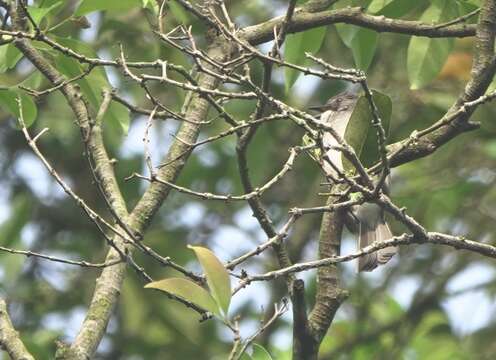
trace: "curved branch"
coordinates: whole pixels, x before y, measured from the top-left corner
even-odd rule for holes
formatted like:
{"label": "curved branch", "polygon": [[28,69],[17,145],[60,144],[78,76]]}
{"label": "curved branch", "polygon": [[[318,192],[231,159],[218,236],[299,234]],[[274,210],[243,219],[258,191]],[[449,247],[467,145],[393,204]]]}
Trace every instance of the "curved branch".
{"label": "curved branch", "polygon": [[[423,22],[387,18],[383,16],[376,16],[365,13],[363,9],[359,7],[352,7],[318,12],[314,13],[308,12],[301,9],[297,9],[287,29],[288,33],[294,33],[321,26],[339,23],[343,23],[355,25],[373,30],[379,32],[387,32],[429,37],[435,38],[444,37],[463,37],[474,36],[476,33],[476,25],[457,24],[441,27],[435,25],[422,23]],[[273,40],[274,34],[273,29],[284,21],[284,16],[279,16],[263,23],[246,27],[240,31],[240,36],[253,45],[257,45],[263,43]]]}
{"label": "curved branch", "polygon": [[1,348],[5,350],[9,355],[11,359],[16,360],[34,360],[34,358],[29,352],[24,345],[21,340],[18,333],[14,328],[7,311],[7,306],[4,299],[0,298],[0,344]]}
{"label": "curved branch", "polygon": [[448,246],[458,250],[467,250],[484,256],[489,258],[496,259],[496,246],[494,246],[467,239],[461,236],[456,236],[434,232],[428,232],[426,238],[420,238],[410,234],[403,234],[384,241],[374,243],[354,253],[341,256],[333,256],[303,263],[297,263],[289,267],[272,271],[259,275],[248,276],[241,281],[239,287],[243,287],[254,281],[265,281],[275,279],[293,273],[297,273],[317,268],[326,267],[340,263],[350,261],[385,248],[391,246],[406,245],[423,244],[427,243]]}

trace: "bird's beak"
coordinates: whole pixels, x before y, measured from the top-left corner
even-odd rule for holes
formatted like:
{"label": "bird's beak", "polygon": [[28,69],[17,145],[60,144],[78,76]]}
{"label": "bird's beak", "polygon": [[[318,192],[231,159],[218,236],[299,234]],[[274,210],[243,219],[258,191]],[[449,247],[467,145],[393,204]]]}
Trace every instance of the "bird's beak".
{"label": "bird's beak", "polygon": [[312,106],[308,108],[308,110],[315,111],[317,111],[322,112],[326,110],[326,106],[324,105],[320,105],[316,106]]}

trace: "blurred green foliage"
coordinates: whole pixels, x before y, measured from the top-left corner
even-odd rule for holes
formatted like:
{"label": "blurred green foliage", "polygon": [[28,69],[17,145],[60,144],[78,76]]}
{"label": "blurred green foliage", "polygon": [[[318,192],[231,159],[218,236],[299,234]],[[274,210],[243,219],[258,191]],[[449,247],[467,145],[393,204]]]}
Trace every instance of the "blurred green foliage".
{"label": "blurred green foliage", "polygon": [[[321,348],[322,359],[485,359],[494,357],[496,324],[492,312],[475,330],[459,331],[456,327],[471,320],[450,316],[446,302],[466,293],[453,294],[449,286],[464,270],[473,265],[483,266],[486,284],[478,292],[479,299],[495,300],[494,265],[481,257],[439,246],[402,247],[399,260],[389,265],[377,275],[357,275],[345,267],[342,278],[352,297],[341,308]],[[39,89],[50,87],[10,44],[0,46],[0,183],[0,245],[98,262],[103,260],[107,248],[101,235],[75,204],[58,190],[52,179],[36,163],[15,123],[16,108],[12,104],[17,83]],[[339,25],[288,36],[286,50],[292,61],[308,66],[300,51],[318,51],[316,55],[338,66],[366,68],[371,86],[390,96],[393,103],[389,142],[397,141],[437,121],[463,88],[466,74],[462,68],[444,74],[441,68],[455,52],[447,52],[434,59],[436,66],[425,62],[432,44],[419,45],[415,42],[434,41],[390,34],[378,34],[349,25]],[[481,129],[458,137],[432,155],[393,170],[392,198],[430,230],[466,235],[473,239],[495,244],[494,225],[496,210],[496,129],[494,104],[481,105],[473,119],[482,123]],[[144,289],[140,278],[129,270],[115,313],[96,358],[102,359],[224,359],[234,340],[222,325],[214,321],[198,322],[199,316],[182,305]],[[56,339],[70,341],[79,327],[92,293],[99,270],[78,268],[0,252],[0,287],[11,305],[11,315],[28,348],[37,359],[52,359]],[[158,58],[190,68],[192,60],[161,42],[152,34],[148,20],[155,21],[154,1],[35,1],[34,13],[48,33],[66,46],[93,57],[118,58],[120,42],[129,60],[152,61]],[[145,244],[194,271],[201,270],[187,244],[207,246],[224,262],[254,247],[264,239],[245,203],[204,201],[173,192],[145,235]],[[22,94],[26,120],[35,121],[30,130],[33,134],[48,126],[51,131],[40,139],[40,149],[81,198],[101,214],[110,217],[92,179],[71,111],[59,93],[33,100]],[[145,172],[142,141],[145,120],[114,103],[105,124],[105,135],[124,196],[132,208],[147,184],[123,180],[134,172]],[[241,194],[233,137],[196,149],[177,183],[195,190]],[[322,205],[326,200],[318,195],[322,176],[310,158],[300,157],[290,175],[262,197],[276,225],[283,222],[290,207]],[[260,127],[248,151],[249,163],[253,184],[260,184],[275,174],[288,157],[287,148],[301,143],[302,130],[289,122],[271,122]],[[343,83],[310,78],[276,68],[271,87],[273,95],[299,108],[321,103],[344,88]],[[263,314],[284,296],[283,284],[279,282],[237,294],[231,312],[239,314],[244,336],[256,329]],[[96,68],[87,79],[78,81],[94,113],[100,105],[102,88],[112,86],[139,106],[151,107],[141,88],[112,68]],[[314,214],[299,221],[288,239],[292,260],[314,259],[320,217]],[[227,2],[234,20],[241,26],[255,24],[285,12],[285,1]],[[408,19],[420,19],[441,1],[370,0],[370,13]],[[290,359],[291,322],[286,316],[256,339],[277,359]],[[152,139],[155,165],[170,145],[177,123],[169,120],[155,124]],[[173,2],[164,19],[167,30],[188,20],[200,47],[203,43],[204,26]],[[72,78],[86,67],[40,43],[35,45],[64,73]],[[150,88],[164,104],[178,111],[183,104],[185,93],[156,83]],[[172,270],[161,267],[139,253],[135,258],[156,279],[179,275]],[[240,120],[248,119],[256,104],[249,101],[231,101],[226,108]],[[478,1],[449,0],[442,5],[447,8],[456,3],[457,15],[437,18],[444,21],[473,10]],[[253,259],[248,267],[253,273],[276,268],[271,255]],[[227,127],[212,113],[213,123],[203,129],[202,137],[212,136]],[[471,54],[472,38],[453,41],[454,51]],[[400,305],[397,298],[411,280],[411,301]],[[305,278],[309,303],[313,301],[314,273]],[[467,293],[480,282],[478,278],[465,279]],[[254,78],[261,80],[261,66],[252,66]],[[358,1],[339,1],[337,7],[353,5]],[[80,16],[84,16],[89,28],[82,30]],[[393,222],[393,233],[405,230]]]}

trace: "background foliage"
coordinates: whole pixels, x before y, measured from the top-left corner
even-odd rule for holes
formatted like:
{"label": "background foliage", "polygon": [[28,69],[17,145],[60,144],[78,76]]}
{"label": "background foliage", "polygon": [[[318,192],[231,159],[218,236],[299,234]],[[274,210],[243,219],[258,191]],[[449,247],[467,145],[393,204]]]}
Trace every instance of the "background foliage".
{"label": "background foliage", "polygon": [[[439,246],[402,247],[399,258],[372,274],[355,274],[353,265],[342,266],[344,285],[351,298],[342,306],[321,349],[322,358],[363,359],[489,359],[494,353],[494,305],[496,285],[494,263],[475,255]],[[0,245],[98,262],[106,255],[101,236],[80,209],[59,189],[28,148],[15,123],[15,94],[22,93],[25,115],[33,133],[47,126],[51,132],[39,143],[46,156],[83,199],[100,213],[108,214],[83,160],[80,136],[64,99],[56,92],[34,100],[17,88],[17,84],[38,89],[49,86],[11,44],[0,46],[0,168]],[[389,142],[397,141],[437,120],[455,99],[470,72],[473,39],[431,39],[378,33],[346,24],[318,28],[288,36],[283,55],[292,62],[303,63],[305,50],[342,67],[356,66],[367,71],[370,85],[391,97],[393,105]],[[496,139],[495,106],[481,106],[472,118],[482,123],[481,129],[463,135],[428,157],[394,169],[392,198],[430,230],[465,235],[494,244]],[[199,323],[197,313],[144,288],[141,279],[129,270],[117,309],[98,352],[98,359],[169,359],[224,358],[233,340],[222,324],[211,321]],[[72,339],[90,299],[99,270],[85,269],[0,252],[0,288],[11,303],[11,315],[26,344],[37,359],[52,359],[56,339]],[[153,0],[72,1],[40,0],[29,8],[44,29],[61,43],[90,57],[118,58],[120,43],[124,44],[129,61],[152,61],[157,58],[190,67],[189,60],[177,51],[163,46],[150,32],[148,21],[156,10]],[[201,270],[189,245],[205,245],[225,262],[265,239],[246,204],[202,201],[174,191],[144,237],[147,245],[194,270]],[[128,112],[123,105],[113,104],[104,121],[109,153],[117,160],[115,167],[126,201],[136,201],[144,187],[137,179],[124,181],[132,172],[145,172],[142,139],[146,118]],[[226,138],[195,151],[177,183],[203,192],[242,193],[235,162],[234,139]],[[322,205],[326,200],[318,194],[323,176],[308,157],[300,157],[291,175],[263,196],[276,223],[284,220],[289,207]],[[300,143],[303,131],[293,124],[281,126],[269,122],[258,131],[248,154],[254,183],[264,183],[287,158],[287,148]],[[479,1],[447,0],[419,1],[375,0],[371,1],[339,1],[336,7],[365,2],[369,13],[432,22],[444,22],[475,10]],[[276,68],[271,86],[274,95],[301,109],[321,102],[344,88],[342,82],[321,80]],[[241,316],[241,330],[248,334],[284,294],[283,282],[255,285],[235,297],[230,311]],[[101,89],[110,85],[135,104],[149,105],[140,88],[111,68],[98,68],[78,83],[95,111],[101,103]],[[285,1],[228,1],[233,19],[240,25],[255,24],[285,12]],[[293,261],[315,258],[320,216],[312,214],[297,224],[288,243]],[[257,339],[277,359],[291,358],[291,320],[288,314]],[[165,121],[154,124],[152,140],[155,160],[168,149],[178,123]],[[171,0],[165,22],[168,29],[180,23],[189,24],[201,44],[204,26]],[[37,48],[66,75],[72,78],[87,67],[39,43]],[[156,83],[152,89],[171,109],[180,110],[185,93]],[[238,119],[246,119],[254,107],[249,102],[233,101],[227,106]],[[274,259],[265,254],[251,262],[247,269],[259,272],[275,268]],[[155,279],[178,275],[172,271],[147,262],[147,270]],[[201,132],[203,138],[217,133],[224,126],[215,121]],[[312,301],[313,271],[306,274],[308,301]],[[347,236],[343,253],[354,248],[354,238]],[[393,232],[400,233],[403,228],[393,222]],[[138,254],[137,262],[147,261]]]}

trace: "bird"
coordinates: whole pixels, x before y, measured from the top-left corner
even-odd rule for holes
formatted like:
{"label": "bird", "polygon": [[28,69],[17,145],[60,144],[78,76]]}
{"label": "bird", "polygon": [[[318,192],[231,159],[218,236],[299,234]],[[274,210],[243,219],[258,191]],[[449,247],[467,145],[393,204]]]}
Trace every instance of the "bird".
{"label": "bird", "polygon": [[[345,223],[350,232],[358,234],[358,248],[361,249],[374,243],[390,239],[394,237],[385,218],[384,210],[376,204],[367,202],[360,205],[356,205],[350,208],[346,215]],[[354,110],[360,97],[359,92],[356,88],[341,93],[332,97],[323,105],[310,107],[309,110],[319,111],[320,115],[319,122],[330,127],[343,139]],[[319,161],[326,177],[333,179],[339,178],[336,170],[328,163],[327,158],[343,173],[345,172],[342,157],[342,152],[335,148],[339,143],[329,131],[323,132],[322,139],[322,144],[326,152],[326,160]],[[372,271],[380,265],[387,263],[397,252],[397,247],[391,246],[360,257],[358,261],[358,271]],[[384,183],[383,192],[389,193],[389,176]]]}

